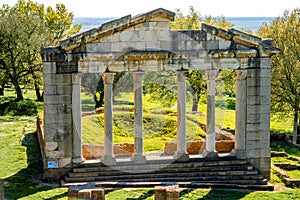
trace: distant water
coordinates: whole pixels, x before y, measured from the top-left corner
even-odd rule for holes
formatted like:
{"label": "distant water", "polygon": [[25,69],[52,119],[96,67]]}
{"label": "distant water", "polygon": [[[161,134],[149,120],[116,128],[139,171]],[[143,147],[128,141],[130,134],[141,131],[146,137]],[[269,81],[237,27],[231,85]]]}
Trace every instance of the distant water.
{"label": "distant water", "polygon": [[[240,30],[249,30],[253,32],[254,34],[257,33],[261,25],[265,23],[269,23],[275,18],[269,17],[229,17],[225,19],[234,24],[234,28]],[[82,30],[83,31],[91,29],[95,27],[97,27],[106,22],[108,22],[114,19],[115,18],[75,18],[73,22],[76,23],[81,24],[83,25]]]}
{"label": "distant water", "polygon": [[73,23],[76,24],[82,24],[82,28],[81,31],[89,30],[90,29],[97,27],[106,22],[108,22],[114,19],[115,18],[74,18]]}
{"label": "distant water", "polygon": [[229,17],[225,19],[234,24],[234,26],[233,28],[240,30],[249,30],[253,32],[255,34],[257,33],[259,29],[263,24],[272,22],[275,18],[273,17]]}

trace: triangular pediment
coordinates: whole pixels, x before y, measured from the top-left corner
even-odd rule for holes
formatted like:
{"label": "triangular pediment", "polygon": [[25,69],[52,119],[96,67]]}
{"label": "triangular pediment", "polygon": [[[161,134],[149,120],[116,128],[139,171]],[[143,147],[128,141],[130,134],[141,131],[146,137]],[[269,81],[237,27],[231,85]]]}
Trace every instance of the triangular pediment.
{"label": "triangular pediment", "polygon": [[82,43],[80,42],[88,43],[92,42],[102,37],[108,36],[113,34],[124,30],[136,25],[154,20],[174,21],[175,13],[162,8],[159,8],[152,11],[134,16],[129,15],[104,23],[98,27],[73,35],[65,39],[60,41],[61,48],[67,51],[77,47]]}

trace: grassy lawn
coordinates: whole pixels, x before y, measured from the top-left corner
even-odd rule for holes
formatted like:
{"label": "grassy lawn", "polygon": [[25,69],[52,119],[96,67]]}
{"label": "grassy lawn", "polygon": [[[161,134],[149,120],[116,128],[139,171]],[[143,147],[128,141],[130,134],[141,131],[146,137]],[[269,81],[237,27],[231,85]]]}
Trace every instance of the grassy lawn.
{"label": "grassy lawn", "polygon": [[[40,151],[35,130],[35,116],[17,116],[5,115],[0,117],[0,179],[3,179],[5,184],[5,199],[67,199],[67,188],[61,188],[56,184],[49,184],[41,181],[42,167],[41,169]],[[176,121],[176,117],[169,113],[158,104],[153,102],[144,105],[145,121],[145,129],[150,131],[145,133],[145,150],[155,150],[161,147],[167,141],[171,141],[176,138],[170,127]],[[180,192],[180,199],[257,199],[261,200],[266,199],[299,199],[300,193],[300,189],[287,190],[275,192],[257,192],[230,190],[200,189],[185,189]],[[132,118],[133,113],[129,110],[125,112],[116,111],[115,127],[119,127],[119,136],[115,136],[115,142],[121,143],[126,142],[133,142],[132,121],[124,121],[124,119]],[[153,189],[118,189],[106,191],[106,199],[114,200],[121,199],[154,199],[154,193]],[[89,138],[85,138],[86,142],[99,138],[99,143],[101,143],[103,136],[103,128],[99,124],[99,120],[104,119],[101,114],[83,118],[83,124],[87,123],[85,129],[93,135]],[[205,117],[191,114],[187,114],[188,118],[188,126],[192,131],[187,130],[189,139],[199,139],[204,135],[201,131],[195,135],[196,120],[205,124]],[[220,118],[219,126],[226,127],[233,127],[234,114],[234,110],[225,110],[225,117]],[[272,150],[286,151],[293,156],[299,156],[300,152],[278,144],[272,146]],[[282,184],[276,175],[272,175],[272,183]],[[132,102],[132,98],[122,96],[118,101]],[[24,97],[28,98],[34,98],[34,93],[28,90]],[[84,109],[93,109],[92,101],[86,100],[90,103]],[[199,108],[205,115],[205,104],[201,104]],[[13,91],[8,91],[5,96],[14,96]],[[42,104],[38,104],[39,111],[42,111]],[[161,139],[157,139],[156,135],[162,135]],[[164,127],[165,123],[170,125]],[[115,106],[124,106],[120,104]],[[168,128],[172,131],[166,129]]]}
{"label": "grassy lawn", "polygon": [[[253,192],[245,190],[238,191],[236,190],[207,189],[182,189],[180,192],[180,200],[200,200],[198,199],[209,200],[219,199],[226,200],[236,200],[240,199],[245,200],[284,200],[286,199],[293,200],[299,199],[300,193],[299,189],[290,190],[275,192]],[[106,198],[114,200],[135,199],[154,200],[154,189],[118,189],[106,191]]]}
{"label": "grassy lawn", "polygon": [[[163,150],[165,143],[168,142],[176,141],[177,116],[173,114],[177,109],[168,109],[164,108],[156,101],[144,101],[143,109],[144,109],[143,115],[144,145],[144,151],[152,151]],[[113,121],[114,139],[114,143],[133,143],[134,139],[134,131],[133,127],[134,122],[133,101],[133,93],[122,93],[122,95],[115,97]],[[96,144],[103,144],[104,130],[103,123],[105,114],[101,113],[100,114],[83,117],[82,121],[83,143]],[[187,140],[204,140],[205,136],[205,132],[199,127],[199,122],[205,125],[205,117],[193,114],[187,114]],[[83,102],[88,102],[92,97],[84,93],[83,98]],[[146,95],[144,99],[149,100],[150,97]],[[84,106],[83,107],[87,108],[92,106]]]}

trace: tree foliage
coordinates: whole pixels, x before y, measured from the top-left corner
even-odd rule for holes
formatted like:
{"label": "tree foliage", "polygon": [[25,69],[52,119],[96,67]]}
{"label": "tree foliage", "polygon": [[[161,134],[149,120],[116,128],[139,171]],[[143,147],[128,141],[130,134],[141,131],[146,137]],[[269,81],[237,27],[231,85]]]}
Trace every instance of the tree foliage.
{"label": "tree foliage", "polygon": [[79,31],[81,27],[78,25],[72,26],[73,14],[67,12],[67,10],[63,4],[56,5],[56,10],[54,10],[50,7],[47,8],[46,12],[43,4],[38,4],[31,1],[20,0],[17,4],[12,7],[4,4],[0,10],[0,70],[1,68],[0,78],[1,88],[9,82],[13,85],[17,95],[17,100],[23,100],[22,87],[30,86],[35,88],[38,101],[43,99],[40,93],[40,87],[42,83],[42,63],[40,55],[40,49],[44,46],[55,45],[60,38]]}
{"label": "tree foliage", "polygon": [[72,26],[72,22],[74,17],[73,13],[69,12],[63,4],[56,4],[56,6],[54,10],[51,6],[46,9],[45,18],[47,26],[49,29],[51,34],[52,44],[57,44],[59,40],[60,39],[67,36],[71,35],[80,31],[82,25],[78,24],[76,24]]}
{"label": "tree foliage", "polygon": [[4,70],[12,85],[13,85],[17,95],[17,100],[23,100],[23,97],[21,88],[21,84],[25,82],[28,75],[29,77],[32,71],[36,71],[36,65],[31,67],[30,63],[33,63],[37,56],[39,56],[39,51],[43,43],[47,36],[47,30],[40,15],[40,13],[43,8],[42,6],[36,6],[30,3],[25,8],[23,5],[24,1],[20,1],[20,4],[12,8],[5,6],[4,7],[5,12],[1,12],[0,21],[0,45],[1,49],[0,54],[0,66],[1,70]]}
{"label": "tree foliage", "polygon": [[163,71],[159,73],[149,72],[145,73],[144,84],[145,93],[149,93],[151,95],[152,99],[157,100],[161,103],[163,107],[170,108],[176,103],[177,95],[176,90],[177,92],[177,87],[176,74],[173,72],[167,71]]}
{"label": "tree foliage", "polygon": [[[188,15],[184,16],[180,9],[177,9],[175,19],[171,24],[171,28],[175,30],[197,30],[201,29],[201,22],[206,24],[215,26],[226,30],[233,27],[233,24],[226,20],[224,16],[219,17],[215,17],[209,16],[202,17],[200,13],[194,10],[195,9],[190,5]],[[186,76],[188,82],[192,89],[191,91],[190,91],[193,97],[193,102],[192,111],[197,111],[198,107],[198,103],[202,95],[206,93],[206,83],[204,79],[204,74],[199,71],[195,70],[189,70]],[[225,86],[225,90],[229,93],[233,93],[234,87],[231,86],[236,85],[232,83],[234,80],[234,74],[230,72],[224,71],[220,72],[219,80],[226,79]]]}
{"label": "tree foliage", "polygon": [[272,78],[271,82],[272,86],[271,92],[272,104],[272,112],[288,114],[289,113],[293,113],[294,117],[294,137],[293,142],[296,143],[298,138],[298,143],[300,143],[299,117],[300,109],[300,9],[294,9],[292,12],[285,11],[282,17],[279,17],[273,20],[270,24],[266,24],[261,27],[259,31],[259,36],[266,38],[274,38],[274,45],[282,51],[283,53],[272,57]]}

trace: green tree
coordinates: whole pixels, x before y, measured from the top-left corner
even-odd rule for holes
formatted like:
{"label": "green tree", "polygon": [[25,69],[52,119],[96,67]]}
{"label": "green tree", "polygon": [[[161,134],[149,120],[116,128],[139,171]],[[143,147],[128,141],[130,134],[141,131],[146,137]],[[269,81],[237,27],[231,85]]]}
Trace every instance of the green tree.
{"label": "green tree", "polygon": [[[43,40],[47,37],[45,33],[46,31],[43,20],[40,15],[40,13],[44,7],[37,5],[33,7],[35,8],[30,11],[21,9],[22,4],[25,1],[20,1],[18,6],[11,8],[4,6],[1,13],[0,20],[0,46],[1,50],[0,55],[0,68],[4,70],[12,85],[13,85],[17,95],[17,100],[23,100],[23,96],[21,88],[21,84],[25,79],[26,76],[29,76],[31,71],[33,70],[29,64],[28,59],[30,60],[35,56],[39,55],[39,51],[43,43]],[[28,6],[32,6],[31,2]]]}
{"label": "green tree", "polygon": [[42,83],[42,61],[40,55],[40,48],[46,45],[56,45],[61,37],[64,37],[79,31],[81,27],[80,25],[76,25],[72,26],[73,14],[67,12],[67,10],[63,4],[58,4],[55,11],[50,7],[47,8],[47,12],[45,12],[44,5],[35,3],[31,1],[20,0],[15,6],[11,7],[4,5],[0,10],[0,68],[2,72],[7,78],[1,76],[0,80],[6,80],[5,84],[8,80],[13,86],[17,95],[17,100],[23,100],[21,85],[30,85],[35,88],[37,99],[41,101],[42,97],[40,90]]}
{"label": "green tree", "polygon": [[283,16],[275,19],[269,24],[264,24],[259,30],[259,36],[266,38],[273,38],[275,47],[280,48],[283,54],[278,54],[272,57],[272,78],[271,83],[272,87],[271,92],[272,112],[286,114],[292,113],[294,117],[293,140],[293,144],[300,143],[300,122],[299,118],[300,108],[300,9],[294,9],[292,12],[285,11]]}
{"label": "green tree", "polygon": [[56,4],[56,6],[54,10],[51,6],[46,9],[45,18],[48,29],[49,28],[51,35],[51,45],[57,45],[60,39],[66,37],[75,33],[79,32],[83,25],[79,24],[72,25],[72,23],[74,16],[72,12],[68,12],[64,4]]}
{"label": "green tree", "polygon": [[148,72],[145,74],[144,81],[144,93],[149,93],[151,96],[153,100],[159,100],[163,107],[170,108],[176,103],[177,95],[177,88],[176,73],[168,71],[161,71],[163,72],[156,73],[152,72]]}
{"label": "green tree", "polygon": [[[188,30],[192,29],[194,30],[201,29],[201,23],[205,23],[211,25],[221,28],[226,29],[232,28],[233,24],[227,21],[224,16],[218,17],[207,16],[203,18],[199,12],[195,11],[193,7],[190,5],[188,15],[184,16],[180,9],[177,9],[175,19],[171,24],[171,29],[176,30]],[[194,70],[190,70],[187,74],[187,80],[192,89],[191,93],[193,97],[193,102],[192,111],[198,111],[198,103],[202,95],[206,93],[206,83],[204,79],[203,75],[200,71]],[[226,71],[221,71],[221,79],[226,79],[226,80],[225,89],[232,92],[233,88],[232,87],[234,79],[234,74]]]}

